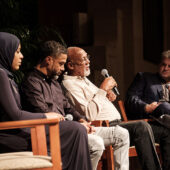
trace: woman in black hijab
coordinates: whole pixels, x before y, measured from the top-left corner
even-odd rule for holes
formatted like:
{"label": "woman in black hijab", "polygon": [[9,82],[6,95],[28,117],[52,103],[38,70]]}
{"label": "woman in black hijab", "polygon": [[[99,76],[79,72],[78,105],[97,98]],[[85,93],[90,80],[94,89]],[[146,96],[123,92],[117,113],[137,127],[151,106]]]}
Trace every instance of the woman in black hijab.
{"label": "woman in black hijab", "polygon": [[14,78],[12,72],[18,70],[21,64],[23,57],[23,56],[20,50],[21,50],[20,40],[14,35],[8,33],[0,32],[0,83],[0,90],[1,88],[0,97],[0,121],[20,120],[35,119],[42,118],[46,118],[46,116],[42,113],[35,114],[21,110],[20,100],[20,96],[18,92],[18,88],[14,80]]}
{"label": "woman in black hijab", "polygon": [[[21,52],[21,48],[20,41],[16,36],[5,32],[0,32],[0,122],[6,121],[19,120],[37,119],[42,118],[54,118],[58,117],[61,118],[58,114],[53,112],[45,113],[33,113],[22,110],[20,102],[20,96],[17,85],[14,80],[12,72],[18,70],[22,62],[23,56]],[[87,133],[85,128],[77,123],[71,122],[71,128],[64,128],[69,122],[65,121],[60,124],[60,139],[66,138],[67,134],[74,142],[74,146],[69,146],[69,140],[65,144],[61,143],[62,147],[61,154],[62,152],[63,170],[91,170],[91,166],[89,154],[88,150]],[[7,152],[30,150],[30,146],[29,141],[30,136],[27,131],[23,131],[19,130],[15,130],[1,131],[0,134],[0,153]],[[77,156],[75,158],[71,158],[70,155],[74,155],[76,151]],[[85,149],[83,153],[82,150],[79,150],[80,146]],[[84,161],[80,160],[83,157]],[[72,135],[72,138],[69,136]]]}

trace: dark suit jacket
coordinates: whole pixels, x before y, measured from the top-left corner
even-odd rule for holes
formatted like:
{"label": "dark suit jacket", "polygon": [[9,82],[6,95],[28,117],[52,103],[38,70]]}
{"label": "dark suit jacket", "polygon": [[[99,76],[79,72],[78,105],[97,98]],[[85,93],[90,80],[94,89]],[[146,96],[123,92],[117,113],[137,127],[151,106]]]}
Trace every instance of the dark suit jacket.
{"label": "dark suit jacket", "polygon": [[[149,104],[155,101],[159,102],[163,95],[162,83],[165,83],[165,81],[160,77],[158,73],[145,73],[139,72],[136,76],[134,80],[128,90],[125,102],[125,106],[127,113],[128,118],[131,119],[147,118],[151,116],[145,112],[145,108],[144,110],[146,104]],[[152,114],[152,116],[157,117],[158,117],[163,114],[170,114],[170,104],[166,102],[164,102],[158,106]]]}

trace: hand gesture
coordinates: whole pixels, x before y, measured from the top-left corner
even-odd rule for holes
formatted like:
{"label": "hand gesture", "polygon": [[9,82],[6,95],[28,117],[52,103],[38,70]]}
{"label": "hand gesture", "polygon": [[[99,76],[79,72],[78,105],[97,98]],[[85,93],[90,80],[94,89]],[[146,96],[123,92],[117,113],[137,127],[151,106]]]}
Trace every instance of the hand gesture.
{"label": "hand gesture", "polygon": [[106,91],[108,91],[112,89],[113,89],[113,87],[117,86],[117,84],[115,80],[114,81],[113,77],[107,77],[107,79],[106,77],[100,86],[100,88]]}

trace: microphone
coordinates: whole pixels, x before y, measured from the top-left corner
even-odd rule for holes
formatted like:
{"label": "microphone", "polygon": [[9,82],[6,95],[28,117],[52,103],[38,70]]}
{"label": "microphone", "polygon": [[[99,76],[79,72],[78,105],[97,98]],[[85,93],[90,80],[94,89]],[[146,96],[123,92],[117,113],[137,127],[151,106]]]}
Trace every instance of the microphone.
{"label": "microphone", "polygon": [[[105,77],[105,78],[109,77],[108,70],[106,69],[102,69],[101,71],[101,75]],[[113,89],[113,91],[117,96],[120,95],[120,94],[116,86],[114,86]]]}
{"label": "microphone", "polygon": [[70,121],[74,120],[73,119],[73,116],[71,114],[67,114],[65,117],[65,120]]}
{"label": "microphone", "polygon": [[164,86],[168,89],[169,89],[170,85],[170,83],[168,83]]}

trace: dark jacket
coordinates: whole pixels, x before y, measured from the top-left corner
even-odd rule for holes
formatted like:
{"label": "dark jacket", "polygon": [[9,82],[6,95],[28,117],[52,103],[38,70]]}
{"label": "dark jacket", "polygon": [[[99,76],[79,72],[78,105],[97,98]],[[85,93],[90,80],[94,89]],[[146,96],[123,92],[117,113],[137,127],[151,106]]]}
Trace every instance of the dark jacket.
{"label": "dark jacket", "polygon": [[[131,119],[147,118],[151,116],[145,112],[145,108],[146,104],[149,104],[156,101],[157,102],[158,102],[162,99],[163,95],[163,91],[162,84],[166,82],[160,77],[158,73],[145,73],[139,72],[136,76],[134,80],[128,90],[125,102],[125,106],[127,113],[128,118]],[[159,105],[151,115],[155,117],[158,117],[163,114],[170,114],[170,104],[166,102],[163,102],[163,103]]]}

